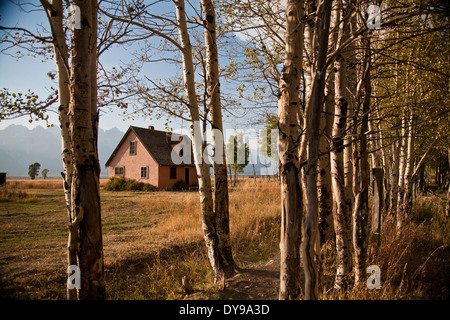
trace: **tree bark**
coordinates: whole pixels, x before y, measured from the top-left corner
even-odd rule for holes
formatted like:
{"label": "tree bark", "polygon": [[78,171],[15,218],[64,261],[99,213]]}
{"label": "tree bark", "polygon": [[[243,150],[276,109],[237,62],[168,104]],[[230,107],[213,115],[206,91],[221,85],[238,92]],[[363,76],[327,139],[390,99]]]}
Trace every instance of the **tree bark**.
{"label": "tree bark", "polygon": [[214,274],[215,282],[223,281],[225,275],[223,266],[221,262],[219,247],[219,240],[216,228],[216,217],[213,207],[213,200],[211,190],[211,181],[209,169],[209,165],[202,159],[206,145],[203,141],[203,131],[200,122],[199,110],[195,86],[194,69],[192,55],[192,49],[186,21],[185,4],[184,0],[173,0],[176,9],[177,25],[181,46],[181,50],[183,61],[183,77],[185,85],[185,91],[188,99],[190,119],[190,131],[193,148],[195,165],[199,182],[199,192],[202,216],[202,225],[205,243],[209,260]]}
{"label": "tree bark", "polygon": [[[354,202],[353,185],[353,138],[351,134],[357,124],[352,121],[347,121],[345,133],[343,155],[345,199],[346,211],[350,213],[353,209]],[[346,63],[347,95],[348,99],[347,118],[348,120],[354,117],[358,87],[357,66],[359,62],[356,53],[356,43],[351,43],[342,53]],[[350,36],[350,30],[357,30],[356,16],[355,13],[356,9],[355,2],[351,0],[347,0],[342,3],[343,9],[343,16],[349,15],[346,26],[349,30],[343,29],[348,32],[348,36]]]}
{"label": "tree bark", "polygon": [[390,199],[389,203],[390,209],[389,211],[392,215],[395,214],[395,210],[397,205],[398,187],[399,167],[399,152],[400,150],[398,141],[394,141],[392,145],[392,153],[391,151],[392,156],[391,158],[392,164],[390,172],[390,186],[391,184],[390,191]]}
{"label": "tree bark", "polygon": [[[53,42],[53,49],[56,68],[56,75],[58,87],[58,97],[59,105],[58,112],[61,136],[63,172],[61,174],[63,178],[63,185],[67,212],[70,222],[71,212],[71,188],[73,170],[71,148],[70,146],[71,142],[69,130],[69,118],[68,114],[69,110],[70,94],[69,88],[68,49],[64,33],[63,20],[63,9],[62,0],[53,0],[50,5],[47,1],[41,0],[41,4],[45,8],[52,32]],[[77,265],[76,251],[70,249],[70,240],[68,246],[68,265]],[[72,300],[77,299],[77,290],[67,288],[67,299]]]}
{"label": "tree bark", "polygon": [[[315,28],[317,15],[317,9],[316,0],[306,0],[305,3],[306,10],[305,15],[305,19],[303,39],[305,51],[303,55],[304,59],[303,76],[304,76],[305,96],[304,98],[306,102],[303,112],[299,116],[299,122],[301,126],[302,132],[299,150],[299,155],[300,163],[303,164],[307,162],[307,150],[309,126],[311,107],[310,103],[313,78],[316,66],[316,55],[317,51],[315,46],[318,33]],[[305,207],[307,203],[306,191],[307,189],[306,166],[300,166],[299,178],[303,192],[303,199]]]}
{"label": "tree bark", "polygon": [[[449,184],[447,194],[447,200],[446,215],[447,219],[450,215],[450,181]],[[450,168],[450,135],[447,140],[448,140],[448,162]],[[450,122],[450,112],[448,117],[449,119]]]}
{"label": "tree bark", "polygon": [[317,184],[319,203],[319,223],[320,243],[323,244],[335,238],[332,210],[332,188],[331,175],[330,152],[330,145],[329,138],[332,134],[334,101],[335,97],[333,68],[328,67],[327,81],[325,89],[325,97],[324,106],[325,110],[321,114],[320,124],[319,151],[321,155],[319,158],[318,167],[319,172]]}
{"label": "tree bark", "polygon": [[405,181],[406,154],[407,134],[406,117],[406,113],[407,112],[403,111],[402,118],[402,125],[400,142],[399,155],[399,172],[398,183],[397,204],[396,227],[398,232],[402,229],[403,217],[402,213],[403,209],[403,204],[405,189],[404,191]]}
{"label": "tree bark", "polygon": [[354,183],[353,188],[355,200],[353,215],[353,243],[355,254],[354,258],[355,262],[355,286],[364,281],[366,274],[365,266],[367,253],[367,237],[368,203],[369,181],[369,175],[368,156],[367,143],[368,115],[370,108],[371,85],[370,78],[371,59],[370,54],[370,41],[367,37],[362,40],[364,47],[364,60],[362,76],[363,76],[364,98],[362,105],[362,116],[360,128],[359,143],[359,155],[355,144],[353,147],[353,179]]}
{"label": "tree bark", "polygon": [[205,18],[204,22],[205,31],[204,35],[206,48],[206,82],[211,126],[212,144],[215,162],[213,163],[214,177],[214,209],[216,217],[216,228],[219,241],[219,250],[223,265],[224,271],[226,276],[232,275],[235,272],[236,264],[233,258],[231,246],[229,222],[229,209],[228,182],[225,153],[220,94],[219,69],[218,54],[216,39],[216,16],[214,6],[211,0],[202,0],[202,9]]}
{"label": "tree bark", "polygon": [[320,118],[326,72],[326,56],[328,49],[328,41],[331,10],[331,0],[324,0],[319,9],[317,25],[320,29],[318,53],[317,56],[317,66],[311,92],[311,113],[308,140],[308,158],[306,174],[307,174],[307,205],[306,216],[304,222],[304,239],[302,251],[302,255],[305,274],[305,299],[314,300],[319,298],[318,277],[318,269],[319,257],[316,245],[320,244],[318,228],[318,195],[316,182],[317,178],[318,151]]}
{"label": "tree bark", "polygon": [[405,186],[404,188],[405,192],[403,202],[403,215],[404,215],[403,219],[407,219],[411,213],[412,203],[413,181],[414,181],[412,172],[413,170],[413,163],[414,159],[413,155],[414,143],[414,113],[411,107],[411,110],[409,124],[407,150],[407,155],[405,173]]}
{"label": "tree bark", "polygon": [[[384,178],[382,182],[384,190],[384,202],[383,206],[386,213],[390,208],[389,203],[389,195],[391,191],[391,186],[389,182],[389,179],[391,175],[391,170],[390,163],[389,159],[391,158],[391,153],[389,148],[387,148],[386,139],[381,128],[381,124],[379,121],[378,126],[379,136],[381,148],[382,160],[382,167],[384,170],[383,174]],[[378,106],[376,109],[378,119],[381,118]]]}
{"label": "tree bark", "polygon": [[328,120],[323,112],[321,118],[321,123],[319,143],[319,149],[321,154],[318,165],[319,172],[317,184],[318,191],[319,211],[319,228],[321,244],[325,243],[334,238],[334,232],[335,234],[332,211],[332,180],[330,170],[331,170],[330,159],[330,145],[327,138],[330,136],[330,132],[327,132],[328,123],[323,123]]}
{"label": "tree bark", "polygon": [[334,288],[340,291],[346,289],[348,276],[351,271],[351,233],[350,214],[346,205],[343,158],[344,142],[345,132],[347,121],[348,100],[346,90],[347,87],[345,61],[343,55],[337,55],[335,62],[335,104],[334,119],[332,133],[330,161],[331,159],[331,169],[333,200],[333,215],[336,239],[337,261],[337,267]]}
{"label": "tree bark", "polygon": [[281,179],[281,224],[280,247],[281,254],[280,273],[280,284],[279,299],[294,299],[300,294],[300,253],[301,233],[302,197],[301,185],[299,179],[299,160],[298,156],[300,135],[298,128],[297,116],[300,106],[299,91],[302,65],[303,25],[302,21],[304,0],[288,0],[287,4],[286,51],[285,61],[279,84],[278,111],[279,146],[279,157],[281,165],[280,171]]}
{"label": "tree bark", "polygon": [[372,212],[371,234],[377,238],[377,245],[380,238],[379,236],[381,232],[381,228],[383,220],[382,216],[383,202],[383,188],[384,170],[381,168],[372,168]]}
{"label": "tree bark", "polygon": [[77,252],[81,276],[81,288],[79,292],[79,299],[105,299],[105,293],[103,251],[99,186],[99,177],[100,169],[97,151],[97,131],[92,124],[92,114],[97,115],[97,106],[93,98],[97,93],[92,91],[96,86],[96,70],[93,66],[92,60],[97,58],[96,34],[97,18],[97,2],[73,1],[80,9],[81,28],[72,30],[72,42],[70,82],[69,130],[71,138],[71,152],[73,156],[73,177],[71,187],[71,224],[69,228],[69,250]]}

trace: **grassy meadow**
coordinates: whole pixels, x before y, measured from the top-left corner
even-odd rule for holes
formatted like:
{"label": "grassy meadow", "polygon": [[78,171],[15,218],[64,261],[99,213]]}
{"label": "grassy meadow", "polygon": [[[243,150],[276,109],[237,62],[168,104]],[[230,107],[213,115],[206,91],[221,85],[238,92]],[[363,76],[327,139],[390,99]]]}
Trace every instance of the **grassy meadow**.
{"label": "grassy meadow", "polygon": [[[168,191],[148,192],[126,191],[106,191],[101,188],[102,219],[107,299],[177,299],[182,297],[180,290],[181,276],[189,275],[192,285],[214,296],[216,290],[204,247],[198,192],[180,192]],[[0,193],[0,253],[1,297],[24,299],[65,299],[67,221],[61,180],[10,180]],[[280,203],[278,182],[263,180],[255,183],[248,181],[240,181],[239,186],[230,192],[230,224],[236,261],[240,267],[247,267],[269,259],[278,252],[279,222]]]}
{"label": "grassy meadow", "polygon": [[[159,191],[155,192],[123,191],[107,191],[101,188],[102,218],[107,299],[180,299],[184,297],[180,289],[181,279],[185,274],[189,277],[199,299],[222,299],[221,291],[214,285],[203,241],[198,192]],[[65,299],[66,289],[66,267],[67,219],[61,180],[9,180],[6,187],[0,187],[0,297],[18,299]],[[450,255],[450,224],[444,216],[445,199],[435,195],[418,197],[414,205],[414,213],[401,236],[396,233],[389,218],[385,220],[378,248],[371,242],[368,249],[368,264],[380,265],[383,285],[380,290],[368,290],[364,288],[356,288],[338,296],[333,295],[330,287],[334,279],[336,256],[333,242],[325,243],[322,248],[323,268],[323,299],[449,299]],[[236,188],[230,189],[230,217],[232,244],[236,261],[241,268],[254,268],[279,254],[280,194],[279,181],[241,179]]]}

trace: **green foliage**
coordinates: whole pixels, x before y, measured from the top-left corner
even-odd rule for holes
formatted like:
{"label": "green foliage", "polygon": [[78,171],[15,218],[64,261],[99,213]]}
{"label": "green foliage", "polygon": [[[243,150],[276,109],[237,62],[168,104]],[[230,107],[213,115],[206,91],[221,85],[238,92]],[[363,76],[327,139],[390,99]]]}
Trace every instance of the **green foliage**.
{"label": "green foliage", "polygon": [[156,189],[157,188],[152,185],[147,183],[137,181],[132,179],[128,180],[126,180],[123,178],[112,177],[105,186],[105,190],[112,191],[155,191]]}
{"label": "green foliage", "polygon": [[105,186],[105,190],[112,191],[121,191],[125,190],[125,187],[126,181],[122,178],[111,177]]}
{"label": "green foliage", "polygon": [[11,119],[26,115],[30,117],[29,122],[42,120],[47,122],[47,126],[54,126],[48,124],[48,111],[51,111],[50,108],[57,100],[57,96],[56,92],[45,99],[40,99],[39,96],[30,90],[24,93],[18,92],[10,92],[8,88],[0,89],[0,120]]}
{"label": "green foliage", "polygon": [[[448,22],[446,17],[436,14],[427,14],[414,16],[408,22],[397,25],[394,32],[390,32],[380,41],[373,41],[372,46],[378,53],[373,55],[374,59],[371,79],[374,105],[379,111],[373,116],[379,119],[382,129],[389,129],[383,133],[386,138],[394,140],[398,137],[402,112],[414,112],[415,122],[414,127],[415,137],[414,156],[419,159],[426,150],[428,145],[438,137],[438,141],[428,157],[432,161],[437,159],[441,156],[447,156],[448,137],[450,133],[449,102],[448,80],[450,76],[450,60],[445,58],[450,55],[450,48],[444,39],[448,39],[449,35]],[[399,127],[398,131],[390,129]]]}
{"label": "green foliage", "polygon": [[278,127],[278,118],[277,114],[267,114],[266,116],[264,129],[266,129],[267,133],[266,139],[262,138],[259,142],[260,146],[261,146],[260,150],[265,151],[266,151],[268,156],[278,159],[278,155],[277,150],[273,150],[273,153],[272,150],[272,146],[277,144],[275,143],[277,142],[272,142],[272,138],[271,134],[272,130],[276,130]]}
{"label": "green foliage", "polygon": [[234,136],[230,136],[226,148],[227,164],[233,171],[238,172],[242,172],[244,168],[248,165],[249,161],[249,148],[248,143],[244,143],[243,134],[238,134]]}
{"label": "green foliage", "polygon": [[134,180],[131,179],[131,180],[126,181],[125,186],[125,190],[130,191],[142,191],[145,184],[142,182],[141,182]]}
{"label": "green foliage", "polygon": [[41,165],[39,163],[35,162],[34,164],[30,164],[28,170],[28,174],[33,181],[39,174],[40,167]]}
{"label": "green foliage", "polygon": [[42,177],[45,179],[47,178],[47,175],[49,171],[48,169],[43,169],[41,172]]}

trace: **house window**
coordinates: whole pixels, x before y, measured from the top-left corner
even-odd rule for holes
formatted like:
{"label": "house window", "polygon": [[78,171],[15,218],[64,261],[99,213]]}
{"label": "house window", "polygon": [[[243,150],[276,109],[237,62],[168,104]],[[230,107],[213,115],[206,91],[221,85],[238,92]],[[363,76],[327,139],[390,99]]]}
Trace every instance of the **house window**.
{"label": "house window", "polygon": [[148,167],[144,166],[146,167],[141,167],[141,178],[148,178]]}
{"label": "house window", "polygon": [[136,152],[136,141],[130,141],[130,155],[134,155],[138,154]]}
{"label": "house window", "polygon": [[124,167],[115,167],[115,176],[124,176]]}
{"label": "house window", "polygon": [[171,169],[170,167],[170,179],[176,179],[176,167],[172,167]]}

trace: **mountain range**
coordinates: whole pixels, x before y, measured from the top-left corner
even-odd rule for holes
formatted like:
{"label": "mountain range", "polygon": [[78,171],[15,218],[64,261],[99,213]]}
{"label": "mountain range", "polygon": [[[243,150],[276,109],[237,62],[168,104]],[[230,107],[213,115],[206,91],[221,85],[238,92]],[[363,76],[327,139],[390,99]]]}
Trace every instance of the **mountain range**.
{"label": "mountain range", "polygon": [[[29,165],[37,162],[41,165],[40,172],[44,169],[49,169],[48,177],[60,177],[63,170],[61,155],[61,144],[60,129],[56,127],[43,128],[41,125],[29,130],[26,126],[18,125],[11,125],[0,131],[0,172],[6,172],[8,178],[16,178],[28,177],[28,169]],[[106,162],[125,133],[116,128],[104,130],[100,127],[98,148],[101,171],[100,177],[108,177],[108,169],[104,167]],[[268,174],[268,169],[258,161],[255,165],[255,171],[259,174]],[[253,175],[253,167],[249,164],[245,168],[243,173],[249,175]],[[273,168],[269,172],[274,173]],[[43,176],[39,175],[39,179]]]}
{"label": "mountain range", "polygon": [[[21,125],[11,125],[0,131],[0,172],[6,172],[8,177],[28,177],[28,166],[33,163],[37,162],[41,165],[40,170],[49,169],[48,177],[59,177],[63,169],[61,157],[61,142],[60,129],[56,127],[44,128],[41,125],[31,129]],[[124,133],[116,128],[105,130],[99,128],[99,158],[101,169],[101,177],[107,177],[108,172],[104,165],[122,137]]]}

